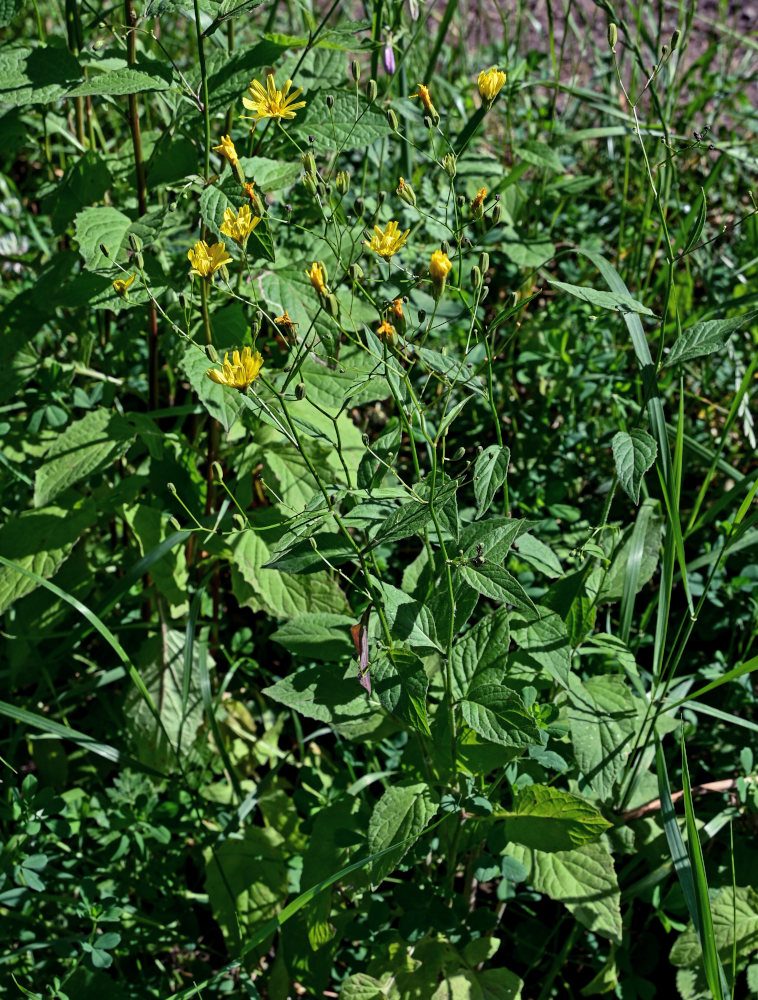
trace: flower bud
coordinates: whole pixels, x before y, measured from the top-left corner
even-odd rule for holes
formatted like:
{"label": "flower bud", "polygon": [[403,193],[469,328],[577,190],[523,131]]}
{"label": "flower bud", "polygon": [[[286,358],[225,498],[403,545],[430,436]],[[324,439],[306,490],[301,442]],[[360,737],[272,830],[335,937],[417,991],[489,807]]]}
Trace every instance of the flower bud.
{"label": "flower bud", "polygon": [[365,204],[364,199],[359,195],[355,200],[354,205],[354,209],[357,217],[359,218],[363,216],[365,212]]}
{"label": "flower bud", "polygon": [[375,102],[377,97],[378,89],[376,80],[370,79],[367,85],[367,99],[369,103]]}
{"label": "flower bud", "polygon": [[465,450],[466,450],[464,446],[460,446],[456,451],[452,457],[452,461],[456,462],[463,458],[465,454]]}
{"label": "flower bud", "polygon": [[351,71],[355,84],[359,83],[360,79],[360,65],[357,60],[353,60],[351,64]]}
{"label": "flower bud", "polygon": [[610,49],[615,52],[615,47],[617,43],[618,35],[617,27],[615,23],[611,22],[608,26],[607,38]]}
{"label": "flower bud", "polygon": [[425,115],[423,119],[424,124],[427,129],[430,130],[434,127],[434,123],[433,119],[431,115]]}
{"label": "flower bud", "polygon": [[306,387],[303,382],[299,382],[296,386],[294,392],[297,400],[301,400],[305,398],[306,394]]}
{"label": "flower bud", "polygon": [[326,97],[326,103],[329,110],[332,110],[334,106],[334,99],[333,95],[329,94]]}
{"label": "flower bud", "polygon": [[325,310],[332,318],[336,318],[339,313],[339,304],[335,295],[331,293],[325,297],[324,306]]}
{"label": "flower bud", "polygon": [[681,38],[681,33],[679,29],[675,29],[671,37],[670,47],[672,52],[675,51],[678,46],[679,42]]}
{"label": "flower bud", "polygon": [[368,434],[364,433],[362,435],[362,442],[364,447],[368,448],[370,443],[370,440]]}
{"label": "flower bud", "polygon": [[494,226],[498,224],[501,218],[502,211],[500,203],[496,203],[493,208],[490,214],[489,219],[490,226]]}
{"label": "flower bud", "polygon": [[448,275],[452,268],[452,264],[445,251],[434,251],[431,258],[430,267],[430,276],[432,281],[434,301],[438,301],[443,294]]}
{"label": "flower bud", "polygon": [[320,182],[316,182],[316,192],[319,198],[323,201],[326,196],[326,187]]}
{"label": "flower bud", "polygon": [[315,159],[312,151],[307,152],[302,154],[301,160],[305,173],[315,177],[317,174]]}
{"label": "flower bud", "polygon": [[377,201],[380,208],[386,199],[387,195],[386,190],[382,189],[378,192]]}
{"label": "flower bud", "polygon": [[140,252],[144,248],[141,240],[136,233],[129,233],[129,243],[132,250],[136,253]]}
{"label": "flower bud", "polygon": [[306,173],[302,175],[302,184],[311,195],[315,195],[317,190],[317,183],[315,178],[312,174]]}
{"label": "flower bud", "polygon": [[169,522],[174,529],[178,531],[181,530],[181,526],[177,519],[173,515],[169,517]]}
{"label": "flower bud", "polygon": [[251,330],[254,337],[260,332],[262,325],[262,321],[263,315],[260,309],[257,309],[254,314],[251,326]]}
{"label": "flower bud", "polygon": [[457,172],[456,161],[456,156],[452,153],[448,153],[443,158],[441,162],[444,170],[451,179],[455,178]]}
{"label": "flower bud", "polygon": [[482,285],[479,296],[479,303],[483,302],[487,297],[490,289],[488,285]]}
{"label": "flower bud", "polygon": [[397,116],[395,112],[392,108],[388,108],[386,112],[387,121],[393,131],[398,131],[398,120]]}
{"label": "flower bud", "polygon": [[218,363],[219,358],[218,353],[214,345],[208,343],[205,347],[205,352],[208,359],[212,363]]}
{"label": "flower bud", "polygon": [[361,280],[364,276],[364,272],[359,263],[354,263],[349,266],[348,270],[348,274],[352,282],[356,282]]}
{"label": "flower bud", "polygon": [[456,198],[456,203],[459,208],[463,208],[466,202],[465,195],[459,194]]}
{"label": "flower bud", "polygon": [[405,202],[412,207],[416,207],[416,196],[413,187],[401,177],[395,193]]}
{"label": "flower bud", "polygon": [[419,324],[421,324],[425,321],[426,315],[427,315],[425,310],[423,309],[419,309],[418,312],[418,320]]}
{"label": "flower bud", "polygon": [[391,40],[385,43],[383,51],[383,63],[385,71],[388,75],[392,75],[395,71],[395,61],[394,50]]}
{"label": "flower bud", "polygon": [[474,265],[471,270],[470,275],[472,285],[476,290],[481,285],[482,279],[482,273],[478,265]]}
{"label": "flower bud", "polygon": [[480,255],[479,262],[479,266],[483,274],[485,275],[489,268],[489,254],[484,250]]}
{"label": "flower bud", "polygon": [[240,185],[244,186],[246,182],[244,171],[239,160],[235,160],[231,165],[232,174]]}
{"label": "flower bud", "polygon": [[349,191],[350,183],[350,176],[348,172],[344,170],[337,173],[335,184],[338,192],[344,196]]}
{"label": "flower bud", "polygon": [[177,492],[175,485],[171,482],[167,482],[167,488],[169,492],[175,495]]}
{"label": "flower bud", "polygon": [[447,240],[443,240],[440,245],[440,251],[447,256],[449,255],[450,251],[450,245]]}

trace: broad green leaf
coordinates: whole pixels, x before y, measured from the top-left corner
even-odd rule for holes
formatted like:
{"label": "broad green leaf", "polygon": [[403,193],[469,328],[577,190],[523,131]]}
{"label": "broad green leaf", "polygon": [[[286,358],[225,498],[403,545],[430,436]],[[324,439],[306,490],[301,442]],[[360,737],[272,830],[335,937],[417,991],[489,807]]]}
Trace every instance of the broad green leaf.
{"label": "broad green leaf", "polygon": [[558,154],[553,147],[543,142],[532,140],[528,140],[514,145],[513,156],[516,163],[520,160],[539,167],[561,174],[565,169]]}
{"label": "broad green leaf", "polygon": [[102,72],[92,72],[86,81],[69,92],[69,97],[86,96],[122,96],[135,93],[168,90],[171,86],[171,73],[166,63],[142,58],[137,68],[125,65],[123,67]]}
{"label": "broad green leaf", "polygon": [[649,316],[655,315],[651,310],[630,295],[617,292],[609,292],[595,289],[591,287],[574,285],[548,278],[548,282],[554,287],[570,294],[588,303],[595,308],[607,309],[612,311],[627,313],[631,312]]}
{"label": "broad green leaf", "polygon": [[[425,783],[390,786],[375,805],[369,822],[368,843],[370,852],[375,853],[385,849],[398,842],[419,837],[435,816],[437,809],[436,793]],[[374,862],[371,867],[371,882],[377,887],[397,866],[412,844],[407,843]]]}
{"label": "broad green leaf", "polygon": [[[62,233],[80,210],[101,200],[112,184],[112,175],[103,157],[93,150],[88,150],[69,166],[60,182],[45,203],[51,202],[52,208],[52,216],[51,223],[55,234]],[[103,257],[103,265],[107,263]]]}
{"label": "broad green leaf", "polygon": [[492,563],[502,564],[514,542],[534,523],[523,518],[509,518],[505,516],[496,516],[468,524],[461,533],[460,543],[465,559],[483,558]]}
{"label": "broad green leaf", "polygon": [[487,678],[499,683],[505,674],[510,639],[509,616],[505,609],[501,608],[483,618],[461,638],[454,643],[452,661],[453,696],[457,699],[465,697],[471,687],[475,685],[477,680]]}
{"label": "broad green leaf", "polygon": [[359,684],[357,663],[352,663],[347,671],[335,664],[310,666],[295,672],[263,689],[261,694],[295,710],[307,718],[328,724],[346,738],[356,738],[376,731],[385,722],[385,716],[372,709],[363,690]]}
{"label": "broad green leaf", "polygon": [[63,38],[51,37],[48,45],[26,43],[6,47],[0,54],[0,110],[34,103],[41,104],[51,104],[61,98],[82,79],[82,69],[75,57],[69,50]]}
{"label": "broad green leaf", "polygon": [[287,894],[287,867],[282,849],[283,837],[271,828],[263,828],[247,824],[242,834],[233,834],[212,849],[208,848],[204,851],[205,865],[205,885],[213,916],[221,929],[229,949],[236,953],[250,934],[281,910]]}
{"label": "broad green leaf", "polygon": [[[751,887],[736,887],[736,893],[730,885],[721,890],[711,905],[714,937],[717,951],[724,966],[731,964],[732,948],[736,939],[738,959],[746,957],[758,949],[758,893]],[[672,964],[678,967],[699,967],[702,962],[702,951],[698,935],[691,920],[675,942],[669,956]]]}
{"label": "broad green leaf", "polygon": [[564,575],[564,571],[558,558],[550,547],[530,533],[520,534],[514,546],[519,558],[550,578],[558,578]]}
{"label": "broad green leaf", "polygon": [[339,90],[332,94],[334,102],[331,112],[326,103],[326,90],[302,95],[307,102],[306,106],[293,122],[287,126],[289,133],[306,149],[309,136],[313,136],[320,150],[349,149],[363,148],[388,135],[391,131],[385,115],[376,104],[369,104],[363,94],[358,98],[356,116],[356,98],[354,93]]}
{"label": "broad green leaf", "polygon": [[[393,541],[397,541],[422,532],[432,521],[431,507],[429,502],[430,490],[428,484],[422,484],[417,490],[420,500],[409,499],[390,513],[384,522],[377,530],[371,543],[371,548]],[[440,515],[447,505],[454,501],[458,485],[457,479],[438,485],[435,495],[435,511]]]}
{"label": "broad green leaf", "polygon": [[[285,548],[274,549],[271,561],[265,564],[264,569],[275,569],[283,572],[299,574],[327,569],[327,563],[332,566],[338,566],[357,558],[355,549],[345,538],[341,532],[331,532],[321,531],[296,541]],[[285,534],[281,544],[290,541]]]}
{"label": "broad green leaf", "polygon": [[0,0],[0,27],[6,27],[12,21],[22,8],[23,4],[23,0]]}
{"label": "broad green leaf", "polygon": [[465,359],[457,356],[454,352],[443,353],[427,347],[415,347],[414,349],[426,367],[441,376],[446,384],[464,385],[468,389],[481,396],[486,396],[486,389],[480,377],[475,375],[469,367]]}
{"label": "broad green leaf", "polygon": [[282,625],[270,635],[270,639],[277,642],[297,657],[327,661],[342,659],[351,655],[354,651],[350,628],[355,623],[353,618],[343,615],[322,612],[306,614],[290,620]]}
{"label": "broad green leaf", "polygon": [[[659,561],[663,529],[663,520],[660,514],[658,500],[648,499],[643,502],[638,513],[638,518],[644,515],[646,519],[646,527],[641,558],[637,570],[637,579],[636,594],[651,579]],[[632,548],[632,533],[635,525],[630,525],[623,533],[621,543],[616,545],[612,561],[603,581],[598,597],[598,602],[606,602],[618,600],[623,596],[625,578]],[[650,508],[649,518],[645,510],[646,506]]]}
{"label": "broad green leaf", "polygon": [[653,466],[657,453],[657,443],[645,430],[635,429],[630,432],[618,432],[613,438],[612,447],[619,482],[635,504],[639,503],[641,485],[645,473]]}
{"label": "broad green leaf", "polygon": [[[151,564],[150,573],[158,591],[167,600],[172,618],[188,613],[187,585],[188,579],[185,551],[182,546],[173,546],[162,557]],[[161,509],[140,502],[124,509],[124,516],[138,543],[141,556],[145,557],[155,550],[173,530]]]}
{"label": "broad green leaf", "polygon": [[302,165],[299,158],[284,160],[272,159],[261,156],[248,157],[240,156],[240,163],[247,179],[254,183],[259,192],[268,192],[280,190],[289,187],[297,181],[302,171]]}
{"label": "broad green leaf", "polygon": [[135,663],[144,683],[160,715],[161,726],[139,691],[133,686],[129,688],[124,701],[124,716],[139,760],[150,767],[168,774],[177,770],[177,752],[183,761],[187,756],[203,719],[203,707],[200,692],[198,663],[201,651],[197,642],[193,643],[193,649],[189,696],[186,711],[182,711],[183,695],[183,666],[186,636],[184,631],[173,629],[162,629],[142,645]]}
{"label": "broad green leaf", "polygon": [[534,784],[517,790],[514,794],[514,809],[504,814],[506,841],[518,843],[537,850],[550,852],[570,850],[595,841],[611,825],[591,803],[571,793],[548,786]]}
{"label": "broad green leaf", "polygon": [[[0,552],[16,565],[33,572],[44,579],[52,578],[63,563],[69,556],[80,534],[92,526],[96,516],[93,500],[88,498],[80,501],[71,509],[52,506],[24,512],[18,517],[10,518],[0,529]],[[35,580],[8,566],[1,566],[0,571],[0,614],[17,600],[36,589],[39,585]]]}
{"label": "broad green leaf", "polygon": [[719,320],[713,320],[696,323],[684,330],[674,343],[668,354],[664,356],[663,365],[668,366],[695,358],[712,354],[723,348],[730,334],[750,324],[758,313],[754,308],[742,316]]}
{"label": "broad green leaf", "polygon": [[568,686],[571,667],[571,646],[565,624],[558,615],[540,608],[541,618],[524,622],[511,615],[511,630],[517,649],[512,653],[510,662],[529,666],[537,673],[545,671],[563,687]]}
{"label": "broad green leaf", "polygon": [[395,648],[391,655],[387,652],[383,652],[370,664],[369,673],[372,696],[376,697],[387,711],[395,715],[414,729],[427,735],[430,733],[426,710],[426,697],[428,686],[428,680],[421,661],[414,653]]}
{"label": "broad green leaf", "polygon": [[45,454],[43,463],[37,471],[35,478],[34,507],[43,507],[65,490],[82,479],[95,476],[106,469],[127,452],[135,436],[134,428],[120,415],[103,408],[99,408],[88,412],[79,420],[71,424],[58,436]]}
{"label": "broad green leaf", "polygon": [[79,250],[87,270],[96,271],[109,267],[109,259],[105,257],[101,250],[101,245],[106,247],[110,260],[121,260],[120,252],[132,220],[122,212],[111,206],[87,207],[76,214],[75,222],[75,237],[79,245]]}
{"label": "broad green leaf", "polygon": [[413,648],[425,652],[442,652],[442,646],[437,634],[436,623],[428,606],[413,599],[390,584],[375,580],[374,584],[380,591],[387,621],[392,637]]}
{"label": "broad green leaf", "polygon": [[480,518],[487,513],[498,490],[503,484],[506,478],[510,457],[510,449],[505,446],[491,445],[481,452],[475,463],[473,481],[474,491],[477,504],[476,519]]}
{"label": "broad green leaf", "polygon": [[620,944],[622,935],[619,889],[612,856],[603,842],[599,841],[570,850],[557,852],[545,852],[514,844],[508,845],[508,853],[531,869],[529,879],[535,890],[556,901],[562,902],[579,922],[591,930]]}
{"label": "broad green leaf", "polygon": [[[339,1000],[385,1000],[386,994],[382,988],[382,981],[365,973],[357,973],[346,978],[340,987]],[[391,978],[391,974],[383,979]]]}
{"label": "broad green leaf", "polygon": [[522,230],[504,220],[497,228],[497,246],[514,265],[526,268],[540,268],[555,255],[555,245],[545,236],[539,233],[531,237],[527,237]]}
{"label": "broad green leaf", "polygon": [[529,714],[520,696],[515,692],[500,684],[486,683],[473,688],[460,703],[460,709],[464,720],[475,732],[488,741],[502,746],[526,749],[529,745],[541,744],[539,730],[534,720]]}
{"label": "broad green leaf", "polygon": [[521,1000],[523,983],[518,976],[505,968],[476,971],[461,969],[452,974],[446,974],[443,981],[432,995],[431,1000]]}
{"label": "broad green leaf", "polygon": [[472,563],[458,567],[458,571],[463,580],[479,593],[496,601],[512,605],[526,612],[538,613],[535,606],[517,579],[499,564],[485,561],[483,565],[476,565]]}
{"label": "broad green leaf", "polygon": [[641,719],[641,702],[634,698],[624,678],[619,675],[603,675],[587,678],[583,683],[572,677],[568,711],[574,752],[580,768],[600,798],[605,801],[610,801],[616,782],[622,777]]}

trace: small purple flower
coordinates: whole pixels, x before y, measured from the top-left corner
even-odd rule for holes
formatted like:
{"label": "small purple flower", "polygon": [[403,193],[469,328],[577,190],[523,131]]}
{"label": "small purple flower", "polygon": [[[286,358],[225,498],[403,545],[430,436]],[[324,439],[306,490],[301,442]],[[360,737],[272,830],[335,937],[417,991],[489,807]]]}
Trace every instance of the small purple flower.
{"label": "small purple flower", "polygon": [[395,61],[394,50],[391,37],[385,43],[383,54],[383,62],[385,71],[389,76],[395,73]]}

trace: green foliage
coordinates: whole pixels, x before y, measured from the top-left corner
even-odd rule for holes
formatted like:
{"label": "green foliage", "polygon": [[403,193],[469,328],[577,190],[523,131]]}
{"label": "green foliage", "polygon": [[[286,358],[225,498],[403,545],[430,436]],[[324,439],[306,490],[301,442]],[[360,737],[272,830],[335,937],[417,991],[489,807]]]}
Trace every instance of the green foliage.
{"label": "green foliage", "polygon": [[[758,994],[754,837],[758,596],[755,436],[757,237],[750,145],[757,127],[747,44],[728,7],[681,10],[677,39],[661,35],[662,5],[632,4],[612,29],[579,3],[565,19],[494,11],[400,3],[314,8],[249,0],[147,1],[94,11],[75,1],[27,6],[0,2],[0,484],[0,675],[3,681],[0,816],[0,995],[52,1000],[337,996],[344,1000],[511,1000],[603,995],[639,1000],[678,993],[685,1000]],[[478,91],[477,77],[496,63],[500,92]],[[718,135],[702,118],[718,108]]]}

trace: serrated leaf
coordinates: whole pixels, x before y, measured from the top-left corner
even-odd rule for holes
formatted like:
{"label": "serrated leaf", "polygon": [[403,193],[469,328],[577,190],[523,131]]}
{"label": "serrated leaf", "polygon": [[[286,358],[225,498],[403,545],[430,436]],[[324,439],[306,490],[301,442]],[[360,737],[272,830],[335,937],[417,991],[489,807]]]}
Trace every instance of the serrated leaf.
{"label": "serrated leaf", "polygon": [[685,329],[675,342],[663,362],[664,366],[668,366],[695,358],[712,354],[722,349],[731,333],[750,324],[758,313],[755,309],[739,317],[699,322]]}
{"label": "serrated leaf", "polygon": [[478,734],[490,742],[507,747],[526,748],[531,745],[540,743],[539,729],[517,693],[500,684],[487,683],[473,688],[460,703],[461,714],[468,726]]}
{"label": "serrated leaf", "polygon": [[607,309],[615,312],[630,313],[636,313],[649,316],[654,316],[653,311],[631,296],[622,293],[599,290],[586,286],[582,286],[566,283],[555,279],[547,278],[548,282],[554,287],[571,295],[578,298],[596,308]]}
{"label": "serrated leaf", "polygon": [[[390,786],[376,804],[369,821],[368,836],[369,850],[374,854],[394,844],[412,837],[419,837],[437,812],[437,799],[432,789],[424,783]],[[377,887],[397,866],[410,847],[409,842],[374,862],[371,867],[371,882]]]}
{"label": "serrated leaf", "polygon": [[506,813],[504,821],[506,839],[538,850],[552,852],[569,850],[595,841],[611,825],[591,803],[568,792],[548,786],[534,784],[515,791],[514,809]]}
{"label": "serrated leaf", "polygon": [[645,474],[654,464],[657,454],[657,443],[645,430],[635,429],[630,432],[619,432],[614,435],[612,447],[619,482],[635,504],[639,503],[641,485]]}
{"label": "serrated leaf", "polygon": [[354,663],[346,671],[333,664],[304,667],[262,690],[264,696],[295,710],[307,718],[328,724],[347,738],[365,735],[377,729],[383,723],[383,716],[372,709],[358,681],[358,670]]}
{"label": "serrated leaf", "polygon": [[51,38],[48,45],[24,43],[18,46],[9,46],[0,53],[0,108],[15,107],[33,103],[50,104],[58,100],[82,79],[82,69],[62,38]]}
{"label": "serrated leaf", "polygon": [[438,638],[435,620],[429,608],[421,602],[415,601],[393,585],[376,580],[375,584],[381,593],[384,610],[391,635],[399,641],[423,652],[443,652]]}
{"label": "serrated leaf", "polygon": [[430,735],[426,709],[426,697],[428,686],[428,680],[421,661],[418,656],[409,651],[395,648],[391,654],[383,653],[370,663],[369,669],[371,681],[372,694],[376,696],[384,708],[408,724],[414,729],[426,735]]}
{"label": "serrated leaf", "polygon": [[307,613],[286,622],[270,635],[270,639],[277,642],[297,657],[326,661],[339,660],[350,656],[354,651],[349,628],[354,623],[352,618],[344,615],[321,612],[319,613]]}
{"label": "serrated leaf", "polygon": [[496,601],[512,605],[524,611],[537,614],[537,609],[517,579],[499,564],[485,561],[483,565],[477,566],[472,564],[460,566],[458,571],[463,580],[479,593]]}
{"label": "serrated leaf", "polygon": [[143,58],[137,68],[125,65],[118,69],[94,73],[84,82],[69,92],[69,97],[90,96],[122,96],[135,93],[169,90],[171,86],[171,73],[163,63]]}
{"label": "serrated leaf", "polygon": [[[307,573],[326,569],[327,565],[338,566],[357,558],[354,548],[341,533],[327,532],[316,532],[291,544],[279,551],[273,550],[273,559],[264,565],[263,569],[276,569],[282,572],[293,573]],[[288,540],[286,536],[283,542]]]}
{"label": "serrated leaf", "polygon": [[[732,948],[736,939],[738,959],[747,956],[758,949],[758,895],[752,887],[736,887],[736,893],[730,885],[721,890],[711,905],[713,928],[716,949],[722,962],[726,965],[731,963]],[[702,967],[702,948],[698,935],[691,920],[685,931],[678,937],[670,952],[671,963],[678,967]]]}
{"label": "serrated leaf", "polygon": [[34,506],[38,508],[44,506],[73,484],[86,477],[93,477],[126,453],[135,437],[135,432],[131,425],[118,414],[102,408],[98,408],[89,412],[81,419],[68,426],[54,441],[46,453],[43,462],[35,476]]}
{"label": "serrated leaf", "polygon": [[480,518],[488,511],[496,493],[506,479],[510,458],[510,449],[506,446],[491,445],[481,452],[475,463],[473,481],[474,491],[477,504],[476,519]]}
{"label": "serrated leaf", "polygon": [[[425,483],[419,486],[416,491],[421,500],[410,499],[405,502],[390,513],[384,522],[377,530],[369,547],[371,549],[379,545],[400,540],[421,532],[432,520],[431,507],[429,501],[430,492],[429,485]],[[438,486],[435,495],[435,509],[439,517],[444,511],[447,505],[453,503],[458,487],[457,479]]]}
{"label": "serrated leaf", "polygon": [[462,969],[450,974],[446,974],[443,981],[432,995],[430,1000],[521,1000],[523,983],[519,977],[505,968],[476,971]]}
{"label": "serrated leaf", "polygon": [[486,616],[454,643],[451,663],[453,684],[453,695],[456,699],[465,697],[471,687],[476,685],[477,678],[487,677],[500,683],[504,675],[510,640],[509,614],[505,609],[499,609],[493,613]]}
{"label": "serrated leaf", "polygon": [[77,214],[74,221],[76,238],[85,268],[92,271],[101,270],[109,266],[109,261],[99,248],[104,244],[111,260],[117,260],[132,220],[123,213],[110,206],[87,207]]}
{"label": "serrated leaf", "polygon": [[535,889],[554,900],[562,902],[581,924],[619,944],[622,937],[619,889],[612,856],[603,842],[594,842],[568,851],[548,852],[533,850],[517,844],[508,845],[508,853],[531,869],[529,880]]}

